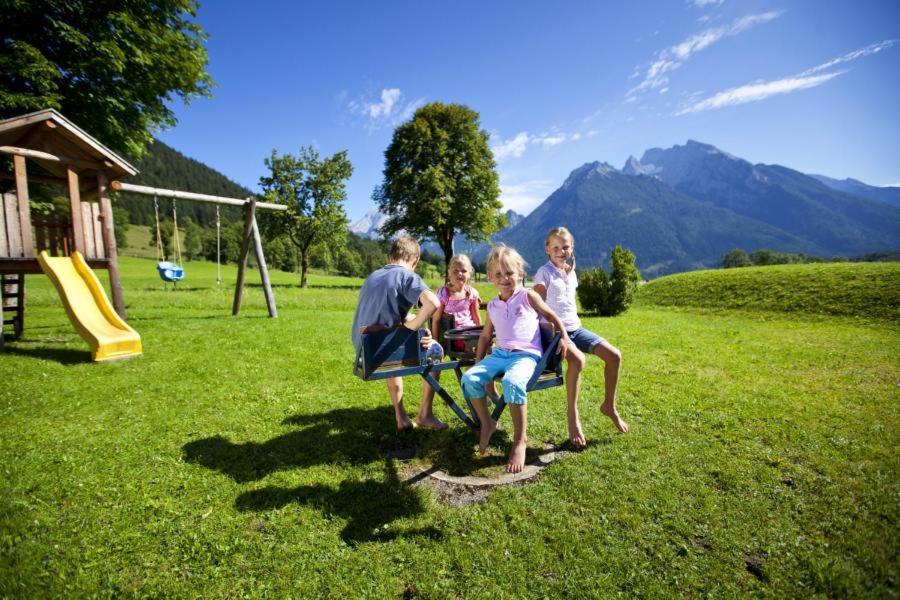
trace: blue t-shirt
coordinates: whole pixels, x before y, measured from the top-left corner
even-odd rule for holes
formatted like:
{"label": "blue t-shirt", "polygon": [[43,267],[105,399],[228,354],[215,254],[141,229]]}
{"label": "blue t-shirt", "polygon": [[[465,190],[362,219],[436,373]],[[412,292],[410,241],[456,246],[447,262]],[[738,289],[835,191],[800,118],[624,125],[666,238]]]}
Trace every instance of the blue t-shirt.
{"label": "blue t-shirt", "polygon": [[388,264],[369,275],[360,290],[358,304],[352,327],[351,335],[354,348],[358,349],[361,337],[360,328],[371,325],[380,325],[391,327],[401,324],[410,310],[418,301],[421,293],[430,289],[419,276],[404,266],[392,264]]}

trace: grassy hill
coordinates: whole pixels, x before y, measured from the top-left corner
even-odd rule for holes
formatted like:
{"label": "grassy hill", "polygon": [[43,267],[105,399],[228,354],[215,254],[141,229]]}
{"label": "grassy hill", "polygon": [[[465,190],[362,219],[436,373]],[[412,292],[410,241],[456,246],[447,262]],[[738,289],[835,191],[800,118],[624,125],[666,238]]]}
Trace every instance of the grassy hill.
{"label": "grassy hill", "polygon": [[[624,352],[618,404],[632,431],[620,436],[596,408],[603,389],[602,366],[592,358],[584,373],[580,408],[590,446],[553,463],[530,485],[497,489],[481,504],[452,507],[429,490],[403,482],[426,463],[461,474],[501,470],[512,427],[507,415],[487,457],[477,456],[477,439],[439,403],[435,412],[452,425],[448,431],[396,433],[384,385],[352,377],[349,332],[361,280],[312,274],[309,289],[298,289],[295,275],[271,271],[280,317],[268,320],[257,274],[249,273],[241,317],[229,317],[236,268],[226,264],[218,287],[212,262],[188,262],[188,277],[175,292],[159,280],[153,260],[123,257],[120,262],[129,322],[143,337],[145,356],[127,361],[93,365],[47,277],[29,276],[25,335],[0,357],[0,598],[101,596],[385,598],[736,597],[894,597],[898,573],[900,457],[896,450],[900,417],[900,328],[895,322],[771,312],[765,318],[743,311],[694,309],[667,280],[651,283],[683,303],[678,311],[643,302],[620,317],[584,320]],[[566,438],[564,389],[528,394],[529,446],[532,452]],[[418,408],[418,381],[406,380],[407,407]],[[447,390],[458,399],[461,393],[451,373],[444,373]],[[696,275],[746,277],[749,270]],[[412,462],[398,457],[417,449]]]}
{"label": "grassy hill", "polygon": [[738,309],[854,316],[899,321],[900,317],[900,263],[820,263],[813,264],[783,265],[689,272],[664,277],[648,283],[640,289],[637,302],[642,305],[693,307],[709,309]]}

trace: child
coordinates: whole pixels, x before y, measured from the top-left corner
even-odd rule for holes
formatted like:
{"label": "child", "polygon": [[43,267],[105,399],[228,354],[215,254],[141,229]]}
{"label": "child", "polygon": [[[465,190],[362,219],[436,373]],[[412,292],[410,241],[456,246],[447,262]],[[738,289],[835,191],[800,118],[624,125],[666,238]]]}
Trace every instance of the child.
{"label": "child", "polygon": [[476,289],[468,285],[474,269],[468,256],[464,254],[459,254],[452,257],[449,263],[447,284],[439,289],[437,296],[441,305],[432,317],[432,336],[439,340],[441,329],[441,317],[445,314],[453,316],[454,328],[476,326],[481,325],[479,310],[480,297]]}
{"label": "child", "polygon": [[[441,304],[435,295],[414,271],[419,259],[420,251],[419,244],[410,236],[401,236],[394,241],[390,251],[390,260],[388,264],[369,275],[360,290],[358,304],[351,331],[354,348],[358,350],[361,340],[362,328],[373,325],[387,327],[402,325],[414,331],[422,327]],[[403,384],[401,376],[385,379],[395,412],[396,423],[399,430],[405,430],[420,426],[431,429],[444,429],[448,426],[436,418],[432,412],[433,395],[424,393],[431,388],[423,380],[423,396],[419,412],[414,422],[410,420],[403,405]],[[428,355],[432,356],[433,338],[427,334],[422,340],[422,345],[430,350]],[[414,317],[409,314],[411,308],[419,303],[422,307]]]}
{"label": "child", "polygon": [[[483,454],[497,425],[488,412],[485,396],[486,385],[497,375],[503,373],[502,381],[505,400],[509,405],[514,427],[514,438],[507,465],[507,473],[521,472],[524,467],[527,437],[526,387],[543,352],[538,318],[539,314],[552,323],[562,335],[558,352],[564,357],[570,342],[562,322],[536,293],[521,286],[521,281],[524,276],[524,261],[514,249],[502,245],[492,249],[487,262],[488,276],[500,293],[488,303],[486,324],[478,341],[476,357],[480,362],[467,371],[462,380],[463,396],[471,400],[481,423],[479,451]],[[481,360],[487,350],[496,329],[496,346],[490,356]]]}
{"label": "child", "polygon": [[585,353],[595,354],[605,362],[605,399],[600,408],[601,412],[609,417],[621,432],[628,432],[628,427],[616,410],[616,391],[621,358],[621,352],[598,335],[582,327],[577,313],[576,300],[577,279],[574,263],[574,237],[565,227],[556,227],[549,231],[545,240],[545,250],[550,260],[538,270],[534,278],[534,289],[561,318],[571,341],[567,357],[566,383],[567,387],[569,440],[575,447],[584,447],[586,443],[578,415],[577,402],[580,391],[581,374],[586,362]]}

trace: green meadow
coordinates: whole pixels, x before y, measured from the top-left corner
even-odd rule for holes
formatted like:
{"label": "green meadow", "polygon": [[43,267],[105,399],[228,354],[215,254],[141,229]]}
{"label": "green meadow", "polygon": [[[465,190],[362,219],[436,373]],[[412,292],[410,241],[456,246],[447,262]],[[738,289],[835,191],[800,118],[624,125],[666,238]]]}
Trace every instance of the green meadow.
{"label": "green meadow", "polygon": [[[507,415],[487,457],[478,457],[476,438],[439,402],[436,411],[452,426],[445,432],[396,433],[385,386],[353,377],[349,329],[361,280],[313,274],[309,290],[296,287],[298,275],[272,272],[279,317],[269,320],[257,274],[250,271],[241,316],[229,316],[236,269],[224,266],[222,286],[216,286],[214,263],[187,263],[187,279],[175,290],[159,281],[153,259],[121,258],[128,322],[143,336],[142,358],[92,365],[87,346],[74,331],[48,278],[29,275],[25,334],[0,357],[0,598],[82,596],[469,598],[657,596],[896,597],[898,583],[900,339],[898,320],[900,265],[799,265],[676,275],[643,285],[638,303],[620,317],[584,320],[624,352],[618,404],[632,431],[622,436],[597,409],[603,390],[602,364],[593,358],[586,369],[580,408],[589,446],[553,463],[530,485],[498,488],[484,502],[458,507],[443,504],[431,490],[403,482],[415,468],[432,464],[459,474],[501,472],[512,429]],[[566,441],[564,388],[529,395],[529,445],[533,452]],[[407,378],[407,407],[418,407],[419,381]],[[459,386],[447,376],[448,391],[460,399]]]}

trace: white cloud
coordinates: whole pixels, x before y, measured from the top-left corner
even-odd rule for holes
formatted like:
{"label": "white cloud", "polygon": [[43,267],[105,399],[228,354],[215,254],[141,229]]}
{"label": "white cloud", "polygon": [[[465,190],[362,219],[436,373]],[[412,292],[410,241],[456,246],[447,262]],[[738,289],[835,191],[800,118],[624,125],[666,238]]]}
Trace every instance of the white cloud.
{"label": "white cloud", "polygon": [[[370,132],[385,126],[391,126],[410,118],[418,107],[424,104],[425,98],[419,98],[413,101],[407,102],[403,94],[399,88],[383,88],[380,93],[380,97],[378,101],[362,98],[348,102],[347,107],[351,113],[365,118]],[[338,98],[346,98],[346,93],[342,91]]]}
{"label": "white cloud", "polygon": [[491,136],[496,138],[496,142],[491,146],[496,161],[502,161],[509,157],[513,157],[517,158],[522,156],[526,150],[530,137],[527,132],[520,132],[514,138],[504,141],[497,136]]}
{"label": "white cloud", "polygon": [[821,72],[840,64],[846,63],[862,57],[877,53],[894,45],[897,40],[884,40],[846,54],[792,76],[772,81],[759,81],[720,92],[706,99],[692,102],[675,114],[681,115],[763,100],[771,96],[789,93],[818,86],[846,72],[846,71]]}
{"label": "white cloud", "polygon": [[711,97],[687,106],[675,114],[681,115],[763,100],[771,96],[789,93],[818,86],[845,72],[843,71],[832,73],[803,77],[796,76],[768,82],[758,82],[723,91],[718,93]]}
{"label": "white cloud", "polygon": [[531,143],[540,145],[546,148],[552,147],[560,144],[568,140],[567,134],[560,134],[546,134],[534,138]]}
{"label": "white cloud", "polygon": [[737,34],[755,25],[767,22],[777,18],[781,15],[782,11],[770,11],[765,13],[744,16],[736,20],[730,25],[710,28],[691,36],[679,43],[658,52],[656,59],[647,69],[644,80],[626,93],[626,100],[646,90],[666,87],[670,81],[666,74],[681,67],[691,56],[724,38]]}
{"label": "white cloud", "polygon": [[696,7],[703,8],[710,6],[717,6],[723,3],[725,0],[692,0],[692,4]]}
{"label": "white cloud", "polygon": [[848,62],[864,56],[874,54],[891,47],[896,43],[896,40],[885,40],[854,51],[807,70],[799,74],[799,76],[805,76],[826,70],[836,65]]}
{"label": "white cloud", "polygon": [[552,183],[548,180],[531,180],[513,184],[505,182],[501,179],[501,193],[500,198],[505,210],[513,210],[518,213],[526,215],[543,202],[552,190]]}

